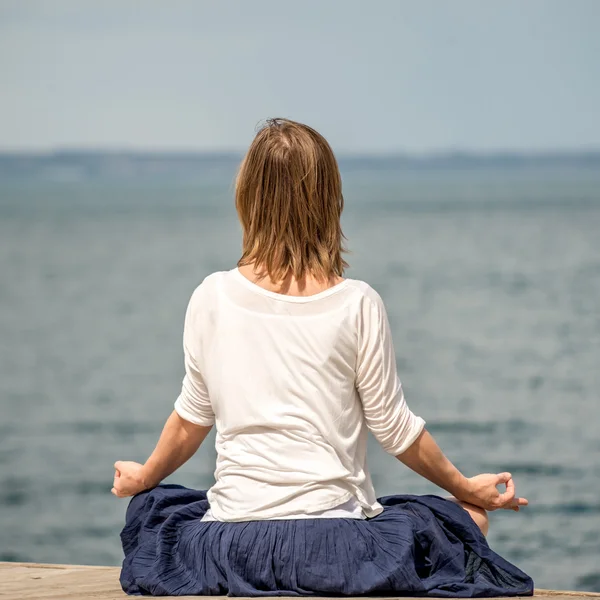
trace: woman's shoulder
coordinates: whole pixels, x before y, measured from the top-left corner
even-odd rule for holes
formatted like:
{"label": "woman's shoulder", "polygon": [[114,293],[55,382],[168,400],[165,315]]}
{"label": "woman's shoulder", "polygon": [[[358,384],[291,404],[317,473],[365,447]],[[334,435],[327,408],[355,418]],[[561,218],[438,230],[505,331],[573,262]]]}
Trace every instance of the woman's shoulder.
{"label": "woman's shoulder", "polygon": [[191,295],[190,304],[196,304],[200,302],[204,302],[212,295],[216,292],[224,278],[229,274],[229,271],[217,271],[208,275],[196,286]]}
{"label": "woman's shoulder", "polygon": [[359,300],[360,300],[368,305],[374,305],[380,309],[384,309],[384,303],[382,298],[378,292],[368,283],[362,280],[346,278],[347,285],[354,290]]}

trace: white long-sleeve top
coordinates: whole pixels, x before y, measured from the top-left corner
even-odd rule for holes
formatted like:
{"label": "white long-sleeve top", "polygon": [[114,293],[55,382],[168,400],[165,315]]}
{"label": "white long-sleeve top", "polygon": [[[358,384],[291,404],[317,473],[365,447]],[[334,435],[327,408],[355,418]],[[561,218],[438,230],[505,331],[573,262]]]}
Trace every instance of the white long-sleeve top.
{"label": "white long-sleeve top", "polygon": [[367,430],[371,431],[387,452],[398,456],[416,440],[426,423],[408,409],[397,373],[395,355],[385,307],[379,295],[363,281],[348,279],[318,294],[304,297],[280,295],[253,284],[236,269],[212,274],[194,291],[187,310],[184,329],[185,378],[174,408],[183,419],[202,426],[216,424],[216,483],[207,493],[213,518],[224,521],[290,518],[357,503],[368,518],[381,512],[367,466]]}

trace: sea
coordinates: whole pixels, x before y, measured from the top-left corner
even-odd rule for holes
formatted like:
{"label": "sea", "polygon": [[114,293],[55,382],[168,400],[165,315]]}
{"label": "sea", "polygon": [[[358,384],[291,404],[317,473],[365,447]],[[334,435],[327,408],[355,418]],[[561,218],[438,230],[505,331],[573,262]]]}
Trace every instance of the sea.
{"label": "sea", "polygon": [[[600,164],[563,160],[434,160],[425,162],[376,158],[341,161],[345,201],[343,227],[348,247],[349,277],[366,280],[382,295],[389,314],[400,373],[408,403],[423,419],[446,454],[465,474],[511,471],[519,494],[531,502],[527,509],[491,513],[490,546],[533,577],[537,587],[600,591]],[[110,495],[114,460],[144,461],[151,452],[180,389],[182,374],[182,332],[184,312],[193,289],[211,272],[233,268],[240,254],[241,237],[233,200],[237,157],[139,157],[66,154],[50,157],[4,157],[0,170],[0,560],[115,565],[122,560],[119,535],[128,501]],[[369,463],[377,493],[445,493],[413,473],[370,440]],[[168,480],[205,489],[213,483],[215,452],[212,434],[193,458]]]}

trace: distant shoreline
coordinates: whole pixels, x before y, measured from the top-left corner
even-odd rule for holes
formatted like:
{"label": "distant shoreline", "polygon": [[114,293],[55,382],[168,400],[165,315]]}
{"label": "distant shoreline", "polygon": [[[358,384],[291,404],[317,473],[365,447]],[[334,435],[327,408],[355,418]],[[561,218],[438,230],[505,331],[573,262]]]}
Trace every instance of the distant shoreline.
{"label": "distant shoreline", "polygon": [[[500,150],[489,151],[467,150],[441,150],[422,152],[380,152],[350,153],[336,152],[338,160],[346,162],[388,162],[418,164],[446,162],[520,162],[543,161],[600,161],[600,148],[596,149],[577,149],[538,151]],[[155,160],[166,161],[239,161],[243,155],[243,151],[209,151],[118,149],[57,148],[49,150],[16,150],[0,149],[0,162],[16,160],[104,160],[125,159],[141,161]]]}
{"label": "distant shoreline", "polygon": [[[57,175],[77,175],[87,178],[105,177],[128,178],[141,176],[162,178],[196,176],[207,174],[235,172],[243,154],[234,152],[164,152],[77,150],[56,150],[45,152],[0,152],[0,180],[11,180],[24,178],[53,178]],[[488,169],[499,170],[512,170],[557,168],[580,169],[600,169],[600,150],[589,151],[513,152],[473,152],[451,151],[422,154],[338,155],[341,170],[348,173],[364,171],[381,172],[401,171],[470,170]]]}

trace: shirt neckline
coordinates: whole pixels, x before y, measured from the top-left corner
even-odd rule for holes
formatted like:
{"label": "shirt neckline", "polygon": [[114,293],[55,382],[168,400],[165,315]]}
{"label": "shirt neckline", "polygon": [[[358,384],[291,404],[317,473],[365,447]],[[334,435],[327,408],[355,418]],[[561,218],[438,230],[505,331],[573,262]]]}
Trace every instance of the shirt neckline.
{"label": "shirt neckline", "polygon": [[332,295],[340,291],[346,287],[348,279],[344,279],[339,283],[316,294],[305,296],[295,296],[278,293],[264,288],[251,281],[240,272],[238,266],[230,271],[239,281],[252,291],[261,295],[275,299],[280,301],[298,303],[303,303],[315,301]]}

